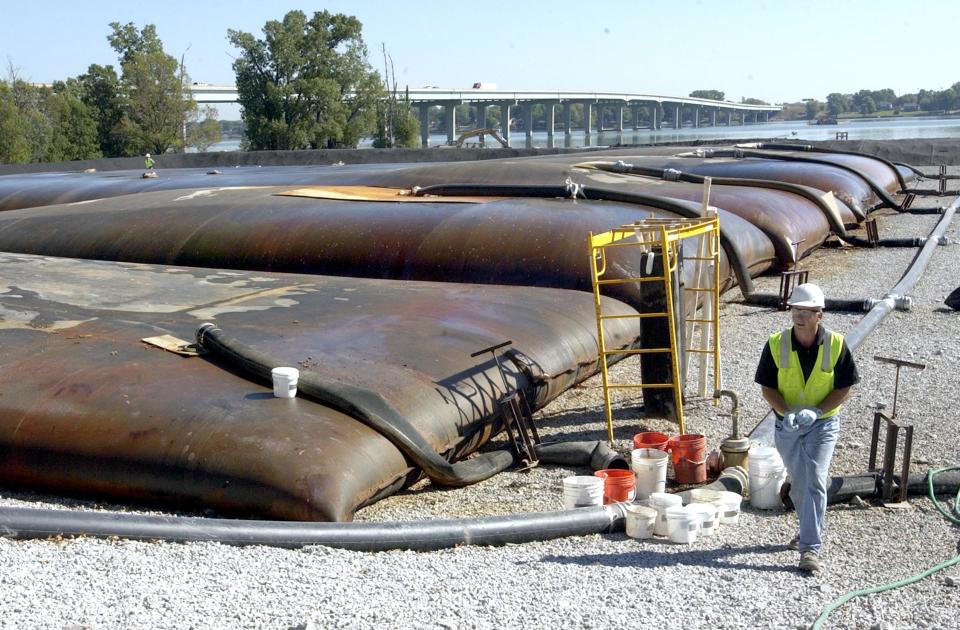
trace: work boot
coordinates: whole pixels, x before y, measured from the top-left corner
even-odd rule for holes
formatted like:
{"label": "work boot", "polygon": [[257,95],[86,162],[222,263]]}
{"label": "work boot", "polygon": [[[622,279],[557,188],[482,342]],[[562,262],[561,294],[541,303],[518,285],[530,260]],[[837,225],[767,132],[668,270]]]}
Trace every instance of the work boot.
{"label": "work boot", "polygon": [[800,538],[798,533],[789,541],[788,546],[789,550],[799,551],[799,540]]}
{"label": "work boot", "polygon": [[808,550],[801,553],[798,567],[801,571],[809,573],[815,573],[820,571],[820,566],[817,552]]}

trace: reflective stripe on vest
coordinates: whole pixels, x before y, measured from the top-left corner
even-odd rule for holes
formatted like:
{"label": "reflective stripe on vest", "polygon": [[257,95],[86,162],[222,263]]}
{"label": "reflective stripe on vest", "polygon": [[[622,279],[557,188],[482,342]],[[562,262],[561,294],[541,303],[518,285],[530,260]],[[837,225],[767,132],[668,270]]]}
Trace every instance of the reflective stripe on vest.
{"label": "reflective stripe on vest", "polygon": [[[818,347],[818,361],[811,372],[809,380],[805,381],[798,355],[793,349],[791,327],[770,336],[769,342],[771,353],[778,370],[778,390],[783,397],[788,407],[807,406],[819,407],[821,403],[834,388],[834,370],[842,349],[843,336],[824,328],[825,343]],[[823,410],[822,418],[832,417],[840,410],[839,406],[831,410]]]}

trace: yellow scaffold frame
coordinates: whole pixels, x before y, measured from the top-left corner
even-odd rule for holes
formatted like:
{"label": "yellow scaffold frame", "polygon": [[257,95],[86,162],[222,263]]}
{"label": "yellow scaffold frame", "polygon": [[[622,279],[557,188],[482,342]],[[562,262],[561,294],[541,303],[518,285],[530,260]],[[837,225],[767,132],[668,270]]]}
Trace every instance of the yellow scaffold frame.
{"label": "yellow scaffold frame", "polygon": [[[700,329],[700,346],[686,351],[703,355],[701,363],[701,391],[705,385],[707,354],[713,357],[714,391],[720,388],[719,315],[719,259],[720,237],[719,217],[712,210],[706,218],[691,219],[673,218],[648,218],[599,234],[588,234],[605,408],[609,439],[612,445],[614,438],[610,390],[615,388],[672,389],[680,432],[686,433],[682,401],[682,391],[673,296],[673,280],[681,255],[684,261],[696,261],[691,285],[682,288],[695,296],[694,308],[685,310],[692,314],[688,318],[684,313],[683,324],[689,328],[709,325],[709,329]],[[601,286],[635,282],[664,282],[667,308],[666,312],[653,312],[622,315],[606,315],[602,314]],[[636,348],[607,350],[603,324],[607,319],[646,318],[667,317],[670,347],[666,348]],[[629,383],[611,384],[608,369],[608,357],[612,355],[670,353],[673,381],[666,383]],[[642,252],[664,251],[663,274],[633,277],[603,278],[607,267],[607,248],[641,248]],[[696,256],[684,255],[680,247],[681,240],[699,238]],[[702,299],[707,297],[709,316],[699,316]]]}

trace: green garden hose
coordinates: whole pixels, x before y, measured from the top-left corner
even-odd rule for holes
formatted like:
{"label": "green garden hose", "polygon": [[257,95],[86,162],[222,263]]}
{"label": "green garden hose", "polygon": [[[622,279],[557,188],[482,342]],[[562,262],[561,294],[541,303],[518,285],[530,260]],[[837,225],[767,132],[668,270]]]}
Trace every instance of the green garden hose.
{"label": "green garden hose", "polygon": [[[938,564],[916,575],[893,582],[849,592],[829,603],[823,610],[812,626],[812,630],[818,630],[831,613],[855,597],[887,591],[917,582],[941,570],[954,565],[960,562],[960,554],[955,557]],[[953,514],[944,509],[934,494],[933,480],[936,474],[949,471],[960,470],[960,466],[951,466],[928,471],[927,477],[929,497],[938,511],[952,523],[960,525],[960,491],[959,489],[952,508]]]}

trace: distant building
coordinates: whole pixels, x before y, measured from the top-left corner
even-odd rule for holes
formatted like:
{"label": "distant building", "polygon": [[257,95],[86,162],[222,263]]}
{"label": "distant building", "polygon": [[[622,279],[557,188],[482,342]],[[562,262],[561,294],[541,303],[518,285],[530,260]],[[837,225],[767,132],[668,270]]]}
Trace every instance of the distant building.
{"label": "distant building", "polygon": [[919,105],[916,103],[906,103],[901,106],[901,111],[906,112],[914,112],[919,110]]}
{"label": "distant building", "polygon": [[876,106],[878,111],[890,110],[894,110],[894,105],[887,101],[877,101]]}

